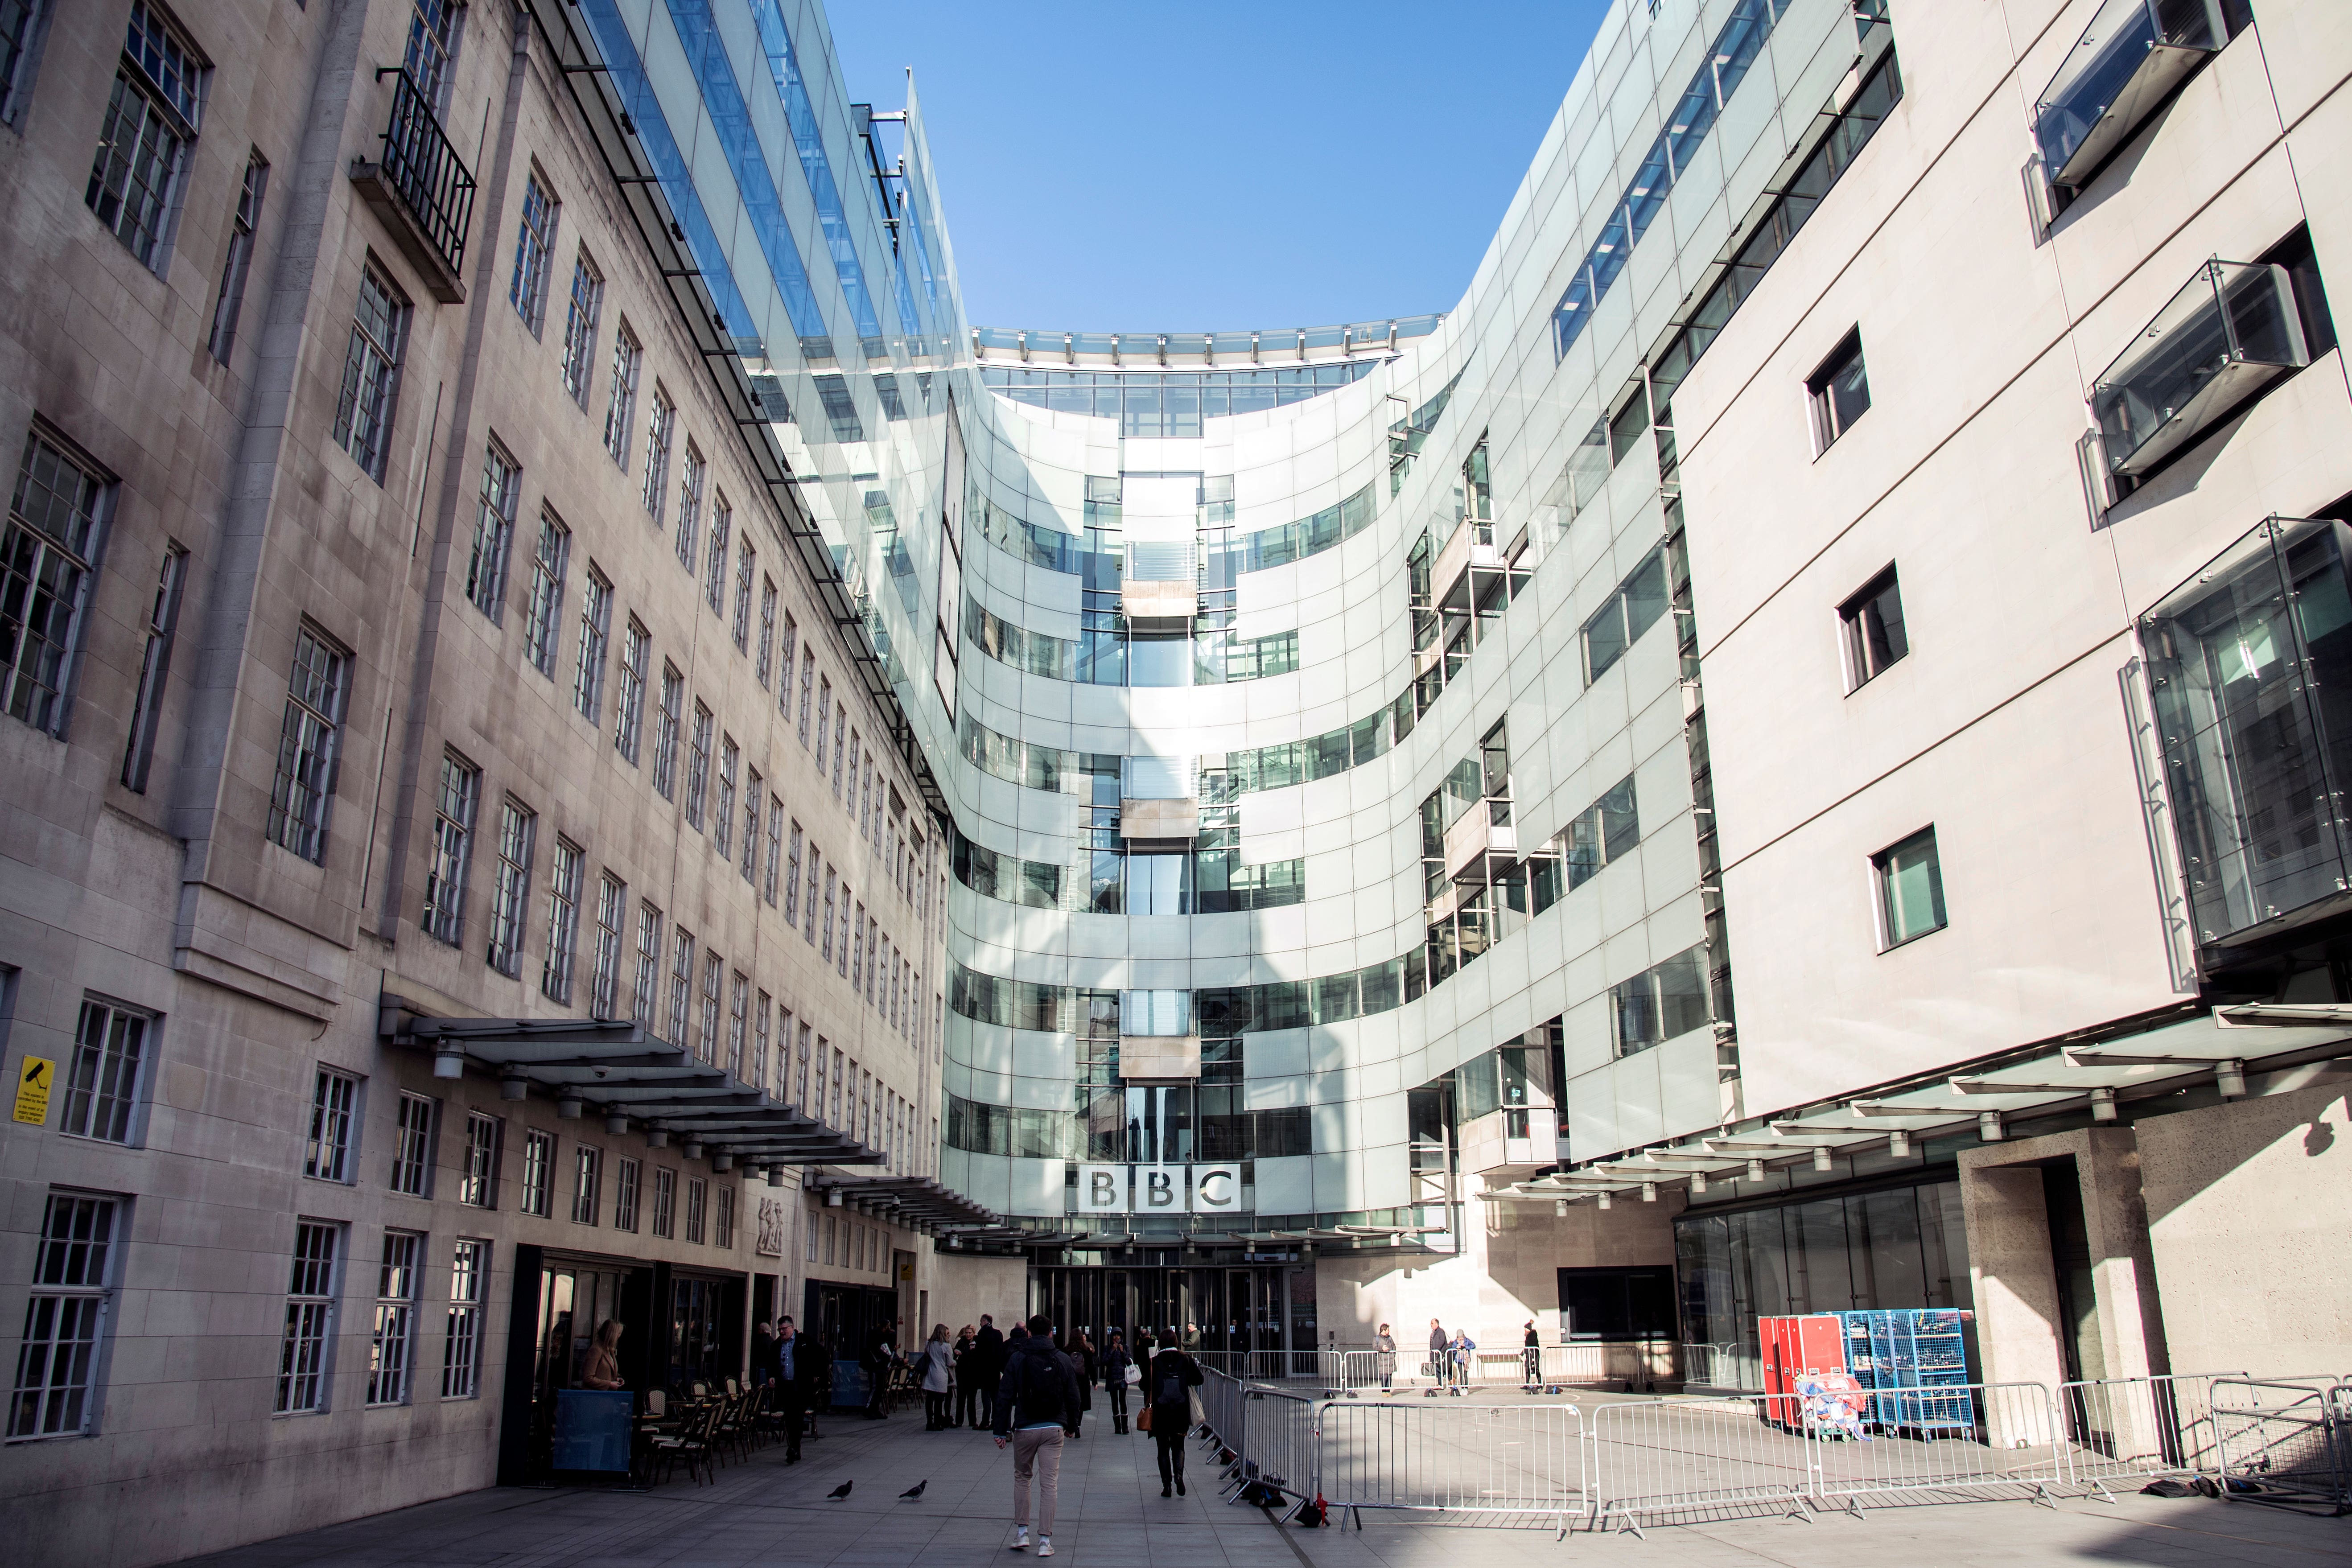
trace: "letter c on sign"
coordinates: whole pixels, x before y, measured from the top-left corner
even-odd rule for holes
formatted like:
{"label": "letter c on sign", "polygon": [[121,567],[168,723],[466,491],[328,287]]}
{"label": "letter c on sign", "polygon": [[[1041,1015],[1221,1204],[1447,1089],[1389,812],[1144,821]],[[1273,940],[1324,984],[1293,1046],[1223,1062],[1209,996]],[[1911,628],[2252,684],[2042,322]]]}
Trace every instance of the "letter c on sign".
{"label": "letter c on sign", "polygon": [[1234,1189],[1235,1179],[1231,1170],[1213,1169],[1202,1173],[1196,1185],[1196,1201],[1202,1207],[1219,1208],[1230,1206],[1238,1195]]}

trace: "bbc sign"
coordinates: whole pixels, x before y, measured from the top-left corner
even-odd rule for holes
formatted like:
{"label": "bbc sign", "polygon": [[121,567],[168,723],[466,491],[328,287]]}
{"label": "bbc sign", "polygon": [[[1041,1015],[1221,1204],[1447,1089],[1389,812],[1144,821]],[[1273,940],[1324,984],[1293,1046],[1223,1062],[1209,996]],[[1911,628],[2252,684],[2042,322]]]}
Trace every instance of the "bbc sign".
{"label": "bbc sign", "polygon": [[1227,1214],[1241,1212],[1241,1172],[1239,1164],[1106,1164],[1078,1163],[1076,1213],[1087,1215]]}

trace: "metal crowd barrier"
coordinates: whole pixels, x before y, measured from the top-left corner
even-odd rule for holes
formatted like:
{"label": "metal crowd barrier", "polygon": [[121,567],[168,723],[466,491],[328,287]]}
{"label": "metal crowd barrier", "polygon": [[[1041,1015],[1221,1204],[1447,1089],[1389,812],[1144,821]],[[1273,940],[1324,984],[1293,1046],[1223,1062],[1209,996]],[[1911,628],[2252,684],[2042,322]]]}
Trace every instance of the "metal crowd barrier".
{"label": "metal crowd barrier", "polygon": [[1573,1521],[1591,1517],[1592,1507],[1583,1415],[1573,1404],[1490,1405],[1326,1403],[1318,1408],[1317,1489],[1331,1510],[1344,1510],[1360,1531],[1362,1510],[1459,1515],[1463,1523],[1486,1523],[1525,1515],[1554,1521],[1563,1536]]}
{"label": "metal crowd barrier", "polygon": [[1240,1426],[1244,1438],[1227,1474],[1227,1501],[1236,1500],[1255,1482],[1294,1500],[1285,1518],[1316,1496],[1319,1471],[1317,1438],[1318,1409],[1328,1407],[1304,1396],[1262,1387],[1242,1387]]}
{"label": "metal crowd barrier", "polygon": [[2244,1376],[2241,1373],[2156,1376],[2065,1383],[2056,1394],[2063,1433],[2067,1442],[2067,1479],[2094,1495],[2114,1500],[2110,1482],[2134,1487],[2154,1479],[2188,1475],[2220,1476],[2221,1461],[2213,1409],[2213,1384],[2221,1376]]}
{"label": "metal crowd barrier", "polygon": [[1735,1396],[1717,1398],[1660,1398],[1597,1405],[1590,1413],[1590,1468],[1597,1503],[1594,1529],[1625,1528],[1638,1534],[1641,1519],[1656,1515],[1713,1518],[1767,1511],[1809,1520],[1805,1500],[1811,1493],[1816,1439],[1801,1415],[1800,1402],[1789,1396]]}
{"label": "metal crowd barrier", "polygon": [[[2212,1411],[2224,1496],[2326,1508],[2334,1515],[2352,1511],[2352,1387],[2331,1376],[2271,1379],[2217,1377],[2212,1385]],[[2261,1489],[2248,1493],[2230,1490],[2229,1481],[2250,1481]]]}
{"label": "metal crowd barrier", "polygon": [[1850,1436],[1832,1425],[1811,1424],[1816,1466],[1811,1496],[1818,1506],[1841,1507],[1859,1514],[1864,1502],[1927,1492],[1945,1500],[1979,1500],[2019,1496],[2054,1509],[2057,1493],[2068,1482],[2067,1456],[2052,1393],[2040,1383],[1956,1385],[1874,1392],[1872,1407],[1894,1412],[1892,1421]]}

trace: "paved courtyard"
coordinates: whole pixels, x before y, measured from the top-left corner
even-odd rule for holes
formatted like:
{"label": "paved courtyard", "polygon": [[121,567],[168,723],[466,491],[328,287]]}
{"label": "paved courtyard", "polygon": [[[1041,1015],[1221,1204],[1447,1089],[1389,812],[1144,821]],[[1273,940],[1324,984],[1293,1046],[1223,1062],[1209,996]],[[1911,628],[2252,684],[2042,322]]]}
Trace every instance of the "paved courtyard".
{"label": "paved courtyard", "polygon": [[[1119,1437],[1091,1423],[1086,1439],[1066,1446],[1055,1545],[1060,1563],[1142,1568],[1404,1568],[1471,1563],[1485,1568],[1581,1561],[1675,1568],[1857,1563],[1918,1568],[2049,1563],[2181,1564],[2352,1563],[2352,1521],[2313,1518],[2247,1503],[2126,1496],[2116,1504],[2067,1499],[2054,1511],[2018,1501],[1876,1509],[1862,1519],[1829,1514],[1807,1523],[1768,1518],[1649,1529],[1646,1539],[1574,1532],[1561,1544],[1550,1529],[1512,1530],[1368,1520],[1365,1530],[1283,1528],[1258,1509],[1222,1503],[1195,1442],[1192,1495],[1162,1500],[1149,1437]],[[681,1478],[649,1493],[494,1489],[191,1561],[230,1568],[358,1568],[458,1564],[499,1568],[720,1568],[761,1564],[837,1564],[846,1568],[971,1568],[1027,1561],[1009,1552],[1010,1455],[972,1431],[925,1434],[917,1415],[877,1424],[836,1419],[789,1469],[773,1445],[698,1488]],[[927,1480],[921,1499],[901,1502],[898,1492]],[[824,1495],[845,1480],[856,1483],[846,1500]]]}

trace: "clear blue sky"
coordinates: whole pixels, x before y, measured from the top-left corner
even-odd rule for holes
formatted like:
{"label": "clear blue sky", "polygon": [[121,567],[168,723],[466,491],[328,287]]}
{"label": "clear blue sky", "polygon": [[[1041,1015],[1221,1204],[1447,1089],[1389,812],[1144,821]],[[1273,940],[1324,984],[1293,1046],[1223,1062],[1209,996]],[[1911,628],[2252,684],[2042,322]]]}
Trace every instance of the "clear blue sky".
{"label": "clear blue sky", "polygon": [[1474,0],[1448,5],[1374,0],[830,0],[828,15],[852,97],[887,110],[904,102],[904,68],[914,68],[970,319],[988,326],[1091,331],[1226,330],[1330,323],[1449,310],[1457,303],[1598,26],[1604,0]]}

